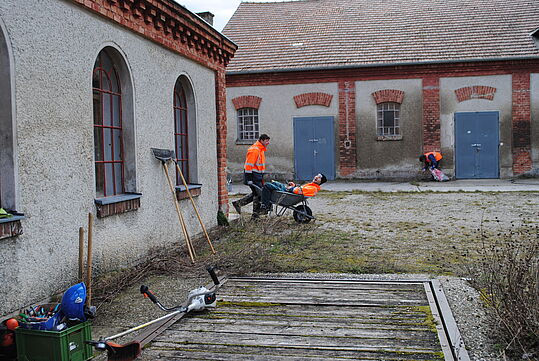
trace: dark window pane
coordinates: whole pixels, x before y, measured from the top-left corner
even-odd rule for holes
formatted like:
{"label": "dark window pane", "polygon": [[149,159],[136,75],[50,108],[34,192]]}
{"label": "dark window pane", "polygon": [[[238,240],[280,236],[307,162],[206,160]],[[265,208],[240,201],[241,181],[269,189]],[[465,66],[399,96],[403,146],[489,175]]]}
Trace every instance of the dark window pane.
{"label": "dark window pane", "polygon": [[395,116],[393,111],[384,111],[383,118],[383,120],[384,126],[389,127],[393,127],[395,124],[394,119],[395,121]]}
{"label": "dark window pane", "polygon": [[123,193],[122,178],[123,180],[122,173],[122,163],[115,163],[114,166],[115,189],[116,188],[115,194]]}
{"label": "dark window pane", "polygon": [[110,163],[105,163],[105,181],[106,183],[105,196],[115,195],[114,191],[113,170],[113,165]]}
{"label": "dark window pane", "polygon": [[97,91],[93,91],[93,102],[94,120],[94,124],[101,125],[103,124],[102,113],[102,106],[101,93]]}
{"label": "dark window pane", "polygon": [[103,129],[104,140],[103,138],[104,144],[104,160],[107,161],[111,161],[112,159],[112,129],[108,128]]}
{"label": "dark window pane", "polygon": [[104,189],[104,167],[102,163],[96,163],[95,166],[96,186],[96,196],[99,197],[103,197],[105,196]]}
{"label": "dark window pane", "polygon": [[100,127],[94,127],[94,153],[95,161],[102,161],[103,159],[102,138],[102,132],[101,134],[102,128]]}
{"label": "dark window pane", "polygon": [[119,129],[114,129],[113,132],[114,137],[113,140],[113,146],[114,158],[112,158],[116,161],[120,161],[122,160],[121,153],[121,139],[122,131]]}

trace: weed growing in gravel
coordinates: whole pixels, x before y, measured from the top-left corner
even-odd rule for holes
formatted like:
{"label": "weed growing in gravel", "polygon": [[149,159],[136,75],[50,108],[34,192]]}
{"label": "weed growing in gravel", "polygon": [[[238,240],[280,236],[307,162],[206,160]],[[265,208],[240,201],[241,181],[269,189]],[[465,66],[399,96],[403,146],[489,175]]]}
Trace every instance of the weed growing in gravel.
{"label": "weed growing in gravel", "polygon": [[498,336],[504,346],[502,351],[504,358],[516,356],[523,359],[538,360],[539,354],[539,227],[528,220],[523,220],[520,225],[511,224],[510,229],[502,231],[495,235],[482,233],[483,248],[479,250],[478,262],[467,269],[468,275],[474,275],[471,279],[472,283],[480,292],[485,303],[493,316]]}

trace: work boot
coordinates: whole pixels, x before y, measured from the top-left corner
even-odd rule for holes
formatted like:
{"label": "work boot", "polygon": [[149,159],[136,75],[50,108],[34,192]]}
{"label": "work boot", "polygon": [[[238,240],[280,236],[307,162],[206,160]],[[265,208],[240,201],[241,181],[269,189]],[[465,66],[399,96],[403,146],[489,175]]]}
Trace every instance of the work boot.
{"label": "work boot", "polygon": [[260,210],[260,214],[265,215],[267,215],[272,210],[271,205],[265,206],[267,205],[262,204]]}
{"label": "work boot", "polygon": [[241,214],[241,207],[238,203],[238,201],[233,201],[232,204],[234,208],[238,214]]}

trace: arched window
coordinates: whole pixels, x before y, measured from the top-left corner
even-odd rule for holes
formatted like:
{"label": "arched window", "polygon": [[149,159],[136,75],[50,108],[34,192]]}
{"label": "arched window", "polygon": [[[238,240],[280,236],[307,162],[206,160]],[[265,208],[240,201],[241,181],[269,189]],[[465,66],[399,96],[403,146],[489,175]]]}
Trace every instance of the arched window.
{"label": "arched window", "polygon": [[238,122],[238,140],[257,140],[259,137],[259,120],[258,109],[246,107],[247,108],[241,108],[237,110]]}
{"label": "arched window", "polygon": [[[194,99],[191,86],[186,76],[180,76],[175,83],[173,104],[174,116],[174,135],[176,160],[187,183],[195,183],[197,178],[196,165],[196,125],[194,107]],[[176,185],[184,185],[179,172],[176,172]]]}
{"label": "arched window", "polygon": [[[175,85],[174,92],[174,121],[175,127],[174,131],[176,160],[187,183],[189,183],[189,159],[188,118],[189,113],[188,108],[185,91],[180,81],[178,80]],[[183,183],[179,172],[177,172],[177,184],[179,185]]]}
{"label": "arched window", "polygon": [[377,136],[387,136],[400,135],[400,104],[393,102],[386,102],[377,104]]}
{"label": "arched window", "polygon": [[97,197],[106,197],[124,193],[124,158],[122,112],[122,90],[118,71],[111,57],[105,50],[99,54],[94,66],[93,77],[94,130],[94,142],[96,189]]}
{"label": "arched window", "polygon": [[6,31],[3,23],[0,18],[0,207],[12,212],[16,209],[15,192],[15,137],[13,96],[12,65],[12,58]]}

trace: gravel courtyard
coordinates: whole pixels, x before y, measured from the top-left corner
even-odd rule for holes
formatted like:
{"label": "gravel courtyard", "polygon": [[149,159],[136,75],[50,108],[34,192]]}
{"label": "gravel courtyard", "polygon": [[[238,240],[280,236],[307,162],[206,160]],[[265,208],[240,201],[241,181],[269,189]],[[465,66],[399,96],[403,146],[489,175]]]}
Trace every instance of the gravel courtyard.
{"label": "gravel courtyard", "polygon": [[[329,277],[390,279],[439,278],[472,360],[502,360],[492,338],[489,322],[477,293],[461,276],[464,264],[473,261],[477,250],[482,248],[487,239],[514,227],[539,224],[539,192],[379,192],[347,191],[335,192],[323,191],[308,202],[317,220],[308,224],[295,224],[289,211],[283,217],[265,216],[255,222],[250,220],[249,207],[245,207],[240,218],[231,223],[230,227],[222,228],[212,236],[219,256],[203,255],[200,263],[216,262],[227,274],[264,273],[301,273],[306,277],[324,276]],[[111,317],[119,321],[114,323],[116,331],[142,323],[154,316],[163,315],[159,311],[135,305],[126,307],[131,297],[136,297],[138,285],[134,285],[118,296],[112,303],[105,306],[93,324],[97,334],[106,335],[111,332],[101,320],[110,322]],[[202,273],[183,268],[180,272],[167,275],[152,276],[147,282],[157,286],[154,291],[166,299],[182,300],[177,291],[188,289],[198,282],[205,285],[209,278]],[[165,285],[174,282],[173,290]],[[205,248],[203,243],[198,243],[199,248]]]}

